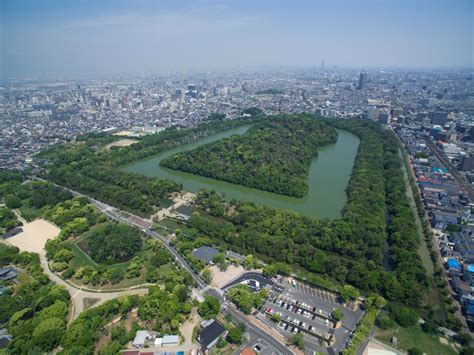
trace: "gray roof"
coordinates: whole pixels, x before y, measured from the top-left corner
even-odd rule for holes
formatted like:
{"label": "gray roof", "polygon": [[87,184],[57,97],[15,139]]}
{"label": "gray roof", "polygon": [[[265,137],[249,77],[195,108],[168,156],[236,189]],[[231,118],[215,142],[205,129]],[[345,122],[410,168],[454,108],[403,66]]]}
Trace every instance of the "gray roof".
{"label": "gray roof", "polygon": [[202,346],[206,349],[208,349],[211,344],[213,344],[215,340],[225,333],[226,330],[223,325],[219,322],[215,320],[205,327],[207,328],[202,329],[202,330],[198,338],[198,339]]}
{"label": "gray roof", "polygon": [[9,280],[13,279],[17,276],[18,272],[15,269],[11,268],[3,268],[1,269],[0,270],[0,280]]}
{"label": "gray roof", "polygon": [[206,246],[201,246],[201,247],[193,251],[193,255],[196,259],[204,261],[207,263],[211,263],[214,256],[220,252],[216,249],[212,247]]}
{"label": "gray roof", "polygon": [[140,346],[145,344],[146,337],[147,335],[147,331],[145,330],[138,330],[136,333],[136,335],[133,341],[133,345],[137,345]]}
{"label": "gray roof", "polygon": [[179,343],[179,336],[177,335],[164,335],[163,337],[162,344],[168,344]]}
{"label": "gray roof", "polygon": [[191,217],[193,212],[193,208],[189,206],[183,205],[176,209],[176,213],[177,212],[185,216]]}

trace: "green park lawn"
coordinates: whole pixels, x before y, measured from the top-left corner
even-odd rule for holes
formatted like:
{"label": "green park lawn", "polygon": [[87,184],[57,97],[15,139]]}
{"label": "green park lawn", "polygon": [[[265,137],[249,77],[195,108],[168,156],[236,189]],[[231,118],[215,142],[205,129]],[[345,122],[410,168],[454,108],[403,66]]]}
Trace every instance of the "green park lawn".
{"label": "green park lawn", "polygon": [[431,336],[423,332],[419,325],[417,324],[407,328],[397,326],[386,330],[377,329],[375,336],[377,339],[387,344],[391,344],[391,340],[394,335],[397,339],[398,343],[397,348],[407,351],[411,348],[416,347],[422,350],[425,354],[432,355],[453,355],[457,353],[453,347],[448,345],[442,344],[437,336]]}
{"label": "green park lawn", "polygon": [[31,206],[28,204],[28,200],[24,200],[22,205],[19,209],[20,213],[23,218],[29,222],[34,220],[42,216],[42,210]]}
{"label": "green park lawn", "polygon": [[[92,236],[95,231],[102,229],[104,224],[95,226],[80,236],[74,241],[66,241],[64,244],[69,247],[73,254],[73,257],[70,262],[70,267],[76,270],[82,267],[91,267],[95,269],[101,267],[105,267],[110,270],[115,269],[121,269],[125,274],[133,258],[125,262],[117,263],[109,265],[99,264],[92,260],[87,253],[87,248],[84,247],[88,238]],[[146,268],[143,266],[140,276],[133,278],[125,278],[121,281],[115,284],[106,284],[101,286],[100,284],[94,285],[90,283],[85,286],[92,289],[110,290],[126,288],[146,283]],[[163,265],[157,269],[159,275],[166,275],[175,269],[174,265],[170,263]],[[142,250],[135,255],[135,257],[143,257],[144,251]],[[74,283],[82,284],[80,280],[73,279]]]}

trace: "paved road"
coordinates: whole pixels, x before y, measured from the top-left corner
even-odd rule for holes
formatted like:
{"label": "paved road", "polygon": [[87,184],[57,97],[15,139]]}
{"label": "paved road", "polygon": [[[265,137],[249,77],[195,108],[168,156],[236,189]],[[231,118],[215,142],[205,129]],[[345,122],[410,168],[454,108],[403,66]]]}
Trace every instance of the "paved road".
{"label": "paved road", "polygon": [[254,280],[259,282],[260,286],[259,284],[260,289],[264,289],[267,284],[269,284],[273,287],[274,283],[272,280],[265,276],[260,273],[254,272],[247,272],[223,286],[221,289],[224,291],[226,291],[233,286],[239,284],[244,281],[250,280]]}
{"label": "paved road", "polygon": [[224,312],[230,314],[235,323],[243,323],[247,327],[247,331],[251,331],[252,333],[256,334],[258,338],[264,339],[268,343],[281,354],[296,354],[285,345],[276,340],[274,337],[270,335],[266,332],[249,321],[243,314],[232,307],[228,307]]}
{"label": "paved road", "polygon": [[[440,268],[443,279],[446,284],[451,296],[451,301],[457,305],[458,309],[455,313],[456,317],[460,320],[464,327],[472,336],[473,334],[470,330],[463,315],[461,311],[461,306],[455,297],[455,292],[453,291],[444,267],[444,260],[440,250],[438,242],[433,237],[431,240],[437,255],[437,263]],[[442,155],[429,139],[426,140],[427,145],[433,153],[446,168],[452,173],[448,165],[444,163]],[[433,229],[431,225],[429,217],[425,208],[423,208],[424,214],[423,218],[429,229],[431,235],[435,235]],[[412,164],[408,158],[408,163],[410,167],[409,172],[412,178],[416,181],[416,175]],[[423,201],[423,196],[420,188],[418,184],[416,184],[418,197]],[[469,185],[469,198],[472,200],[471,194],[472,190]],[[399,140],[404,147],[403,140],[399,136]],[[455,174],[452,176],[456,178]]]}
{"label": "paved road", "polygon": [[[88,198],[99,210],[110,218],[140,228],[145,233],[155,238],[159,239],[175,258],[178,264],[190,274],[196,284],[198,289],[202,294],[216,297],[222,304],[225,300],[223,290],[211,288],[207,285],[204,282],[198,274],[194,272],[185,259],[181,257],[177,251],[169,244],[169,240],[161,235],[145,226],[149,225],[150,221],[128,213],[124,213],[122,214],[113,207],[109,205],[73,190],[64,187],[56,184],[55,185],[67,190],[76,196],[83,196]],[[258,334],[275,348],[280,350],[282,354],[294,354],[294,352],[281,343],[276,339],[250,322],[248,322],[243,314],[236,310],[230,310],[232,316],[236,319],[244,322],[249,330]]]}
{"label": "paved road", "polygon": [[39,253],[40,257],[40,261],[44,271],[50,280],[66,288],[70,295],[73,305],[73,310],[69,320],[70,322],[77,318],[81,312],[85,310],[84,305],[84,301],[87,299],[93,299],[98,300],[94,303],[93,307],[97,306],[108,301],[124,295],[142,295],[148,293],[148,288],[140,288],[114,292],[94,292],[78,288],[68,283],[50,270],[44,251],[43,253]]}

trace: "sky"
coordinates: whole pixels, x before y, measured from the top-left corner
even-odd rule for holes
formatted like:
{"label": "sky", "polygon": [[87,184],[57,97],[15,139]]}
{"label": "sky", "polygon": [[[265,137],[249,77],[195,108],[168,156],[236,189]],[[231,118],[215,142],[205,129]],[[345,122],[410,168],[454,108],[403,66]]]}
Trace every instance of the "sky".
{"label": "sky", "polygon": [[362,68],[407,68],[474,67],[474,0],[237,0],[233,1],[177,0],[162,1],[140,0],[0,0],[0,78],[40,76],[84,77],[123,74],[164,74],[177,72],[249,70],[297,66],[319,66],[323,59],[327,66]]}

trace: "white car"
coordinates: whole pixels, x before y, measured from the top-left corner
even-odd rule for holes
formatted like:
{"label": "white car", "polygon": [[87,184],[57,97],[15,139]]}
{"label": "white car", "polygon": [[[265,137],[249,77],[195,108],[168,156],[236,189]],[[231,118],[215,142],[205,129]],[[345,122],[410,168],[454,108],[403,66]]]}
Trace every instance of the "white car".
{"label": "white car", "polygon": [[262,348],[260,344],[257,344],[251,349],[257,353],[260,353],[262,350]]}

